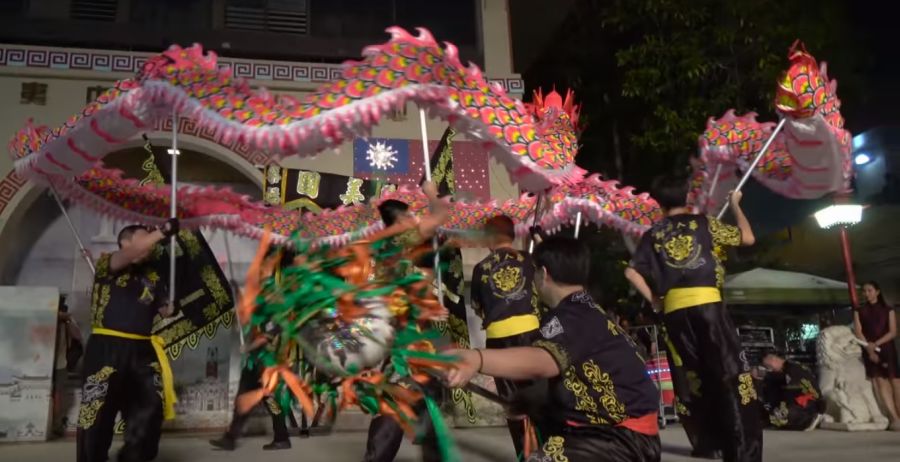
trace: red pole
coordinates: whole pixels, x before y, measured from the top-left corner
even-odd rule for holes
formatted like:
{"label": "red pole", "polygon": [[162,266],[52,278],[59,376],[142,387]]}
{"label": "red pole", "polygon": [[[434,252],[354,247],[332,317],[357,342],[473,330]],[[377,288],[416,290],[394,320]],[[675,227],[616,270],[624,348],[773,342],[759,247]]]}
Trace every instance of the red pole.
{"label": "red pole", "polygon": [[847,279],[850,301],[853,308],[858,307],[858,296],[856,286],[855,274],[853,268],[853,263],[850,245],[848,234],[846,226],[840,226],[840,235],[843,257]]}

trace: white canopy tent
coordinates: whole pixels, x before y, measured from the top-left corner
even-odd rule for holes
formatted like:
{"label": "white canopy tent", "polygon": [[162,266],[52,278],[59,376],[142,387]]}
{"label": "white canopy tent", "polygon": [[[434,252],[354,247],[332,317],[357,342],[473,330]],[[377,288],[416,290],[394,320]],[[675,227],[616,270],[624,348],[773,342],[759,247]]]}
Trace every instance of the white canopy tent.
{"label": "white canopy tent", "polygon": [[761,268],[751,270],[726,277],[724,293],[726,302],[731,305],[788,305],[849,306],[848,283],[820,277],[804,273],[784,271]]}

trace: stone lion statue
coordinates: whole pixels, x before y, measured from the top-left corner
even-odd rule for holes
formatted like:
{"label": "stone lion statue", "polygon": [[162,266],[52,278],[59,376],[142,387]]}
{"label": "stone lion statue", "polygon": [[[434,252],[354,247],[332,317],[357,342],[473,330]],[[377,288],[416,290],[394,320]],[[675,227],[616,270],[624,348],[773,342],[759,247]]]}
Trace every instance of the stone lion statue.
{"label": "stone lion statue", "polygon": [[889,421],[882,413],[874,396],[871,383],[866,377],[861,355],[861,348],[851,329],[846,326],[834,326],[823,329],[818,338],[817,347],[817,360],[819,368],[819,383],[822,394],[827,403],[827,409],[822,428],[849,430],[881,430],[887,427]]}

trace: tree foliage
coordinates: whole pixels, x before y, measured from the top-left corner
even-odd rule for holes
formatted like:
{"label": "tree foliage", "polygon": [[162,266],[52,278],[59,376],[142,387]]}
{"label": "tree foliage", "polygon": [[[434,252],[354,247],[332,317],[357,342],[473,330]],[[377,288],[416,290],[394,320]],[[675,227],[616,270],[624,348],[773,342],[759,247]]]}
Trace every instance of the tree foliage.
{"label": "tree foliage", "polygon": [[843,20],[846,4],[838,0],[825,0],[813,3],[787,0],[581,0],[577,4],[548,56],[526,75],[530,82],[546,85],[549,81],[561,87],[573,87],[584,106],[584,118],[589,124],[582,137],[581,164],[642,187],[657,173],[687,167],[687,158],[697,151],[697,140],[709,117],[718,117],[732,107],[740,113],[754,111],[771,120],[775,118],[772,105],[776,79],[786,67],[788,49],[795,39],[802,39],[813,54],[845,69],[852,66],[854,53],[847,39]]}
{"label": "tree foliage", "polygon": [[[687,169],[689,157],[697,152],[697,141],[709,117],[719,117],[733,107],[738,113],[759,112],[761,120],[776,120],[772,104],[777,77],[787,66],[787,53],[794,40],[801,39],[813,55],[829,62],[829,74],[841,80],[841,98],[845,99],[856,91],[854,69],[865,54],[849,36],[845,18],[851,5],[839,0],[808,2],[792,0],[579,0],[547,52],[524,76],[531,87],[572,88],[583,107],[582,119],[587,125],[580,138],[581,148],[577,162],[584,168],[644,189],[653,177],[664,172]],[[628,257],[615,233],[600,233],[590,237],[594,254],[593,289],[607,305],[620,307],[620,311],[634,311],[636,302],[622,276],[622,264]]]}

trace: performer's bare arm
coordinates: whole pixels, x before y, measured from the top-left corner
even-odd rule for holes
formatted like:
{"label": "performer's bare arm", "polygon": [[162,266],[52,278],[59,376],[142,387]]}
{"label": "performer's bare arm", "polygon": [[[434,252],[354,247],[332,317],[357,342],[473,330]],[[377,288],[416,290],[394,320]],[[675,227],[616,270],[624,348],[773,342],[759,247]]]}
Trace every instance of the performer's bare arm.
{"label": "performer's bare arm", "polygon": [[631,267],[627,267],[624,274],[626,278],[639,293],[652,305],[655,310],[658,309],[658,299],[655,298],[649,285],[644,278],[638,271]]}
{"label": "performer's bare arm", "polygon": [[456,388],[466,385],[479,372],[493,377],[520,380],[551,378],[560,375],[559,366],[550,354],[545,349],[534,347],[517,347],[513,348],[477,350],[458,350],[450,353],[461,358],[456,367],[448,375],[448,383],[450,387]]}
{"label": "performer's bare arm", "polygon": [[740,206],[740,202],[742,198],[742,191],[735,191],[730,194],[731,208],[736,219],[737,225],[741,232],[741,245],[746,246],[752,246],[755,242],[755,237],[753,233],[752,228],[749,222]]}
{"label": "performer's bare arm", "polygon": [[449,218],[449,208],[447,204],[438,197],[437,188],[431,181],[424,183],[422,187],[424,194],[428,197],[430,205],[430,213],[420,219],[418,226],[419,231],[423,239],[429,239],[436,233],[438,228],[442,226]]}
{"label": "performer's bare arm", "polygon": [[122,249],[116,251],[111,255],[110,262],[110,271],[117,272],[136,262],[138,262],[148,257],[151,253],[155,245],[165,238],[164,232],[155,229],[154,231],[144,234],[135,235],[132,239],[132,244]]}

